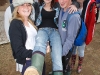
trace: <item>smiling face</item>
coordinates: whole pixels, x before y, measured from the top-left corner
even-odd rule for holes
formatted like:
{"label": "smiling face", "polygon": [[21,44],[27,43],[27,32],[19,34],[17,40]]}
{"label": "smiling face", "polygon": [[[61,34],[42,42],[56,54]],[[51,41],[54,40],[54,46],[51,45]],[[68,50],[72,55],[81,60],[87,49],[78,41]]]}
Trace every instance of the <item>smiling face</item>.
{"label": "smiling face", "polygon": [[66,9],[67,9],[70,4],[71,4],[71,0],[58,0],[59,4],[60,4],[61,8]]}
{"label": "smiling face", "polygon": [[19,6],[18,7],[18,12],[21,16],[26,17],[28,17],[30,15],[32,8],[31,4],[28,3],[24,3],[26,4],[23,4]]}

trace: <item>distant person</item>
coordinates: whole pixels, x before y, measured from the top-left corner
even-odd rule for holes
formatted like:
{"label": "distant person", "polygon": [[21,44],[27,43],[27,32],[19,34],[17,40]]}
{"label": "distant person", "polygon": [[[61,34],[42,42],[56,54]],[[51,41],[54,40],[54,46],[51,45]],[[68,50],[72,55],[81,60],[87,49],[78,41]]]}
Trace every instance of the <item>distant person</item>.
{"label": "distant person", "polygon": [[96,0],[97,8],[96,20],[98,20],[99,16],[100,16],[99,11],[100,13],[100,0]]}
{"label": "distant person", "polygon": [[10,2],[11,5],[13,0],[9,0]]}
{"label": "distant person", "polygon": [[96,0],[97,5],[100,9],[100,0]]}

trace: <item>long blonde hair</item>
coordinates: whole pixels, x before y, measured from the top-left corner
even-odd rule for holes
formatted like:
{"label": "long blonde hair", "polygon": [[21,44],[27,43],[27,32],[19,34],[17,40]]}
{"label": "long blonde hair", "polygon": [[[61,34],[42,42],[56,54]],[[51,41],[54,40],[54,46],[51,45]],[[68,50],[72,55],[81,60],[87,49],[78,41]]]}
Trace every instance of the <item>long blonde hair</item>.
{"label": "long blonde hair", "polygon": [[[13,12],[12,15],[12,19],[10,20],[16,19],[21,20],[24,24],[24,18],[19,14],[18,13],[18,7],[19,6],[15,7]],[[37,30],[37,28],[34,23],[30,18],[31,17],[28,17],[28,21],[32,24],[35,29]],[[33,8],[31,4],[32,10]]]}

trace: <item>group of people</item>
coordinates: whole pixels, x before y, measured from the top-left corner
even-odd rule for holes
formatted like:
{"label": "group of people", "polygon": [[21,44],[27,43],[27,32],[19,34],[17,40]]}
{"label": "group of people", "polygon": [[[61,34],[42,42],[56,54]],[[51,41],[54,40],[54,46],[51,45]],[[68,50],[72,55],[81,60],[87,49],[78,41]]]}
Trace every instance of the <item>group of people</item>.
{"label": "group of people", "polygon": [[[76,46],[74,46],[74,41],[77,36],[79,30],[81,25],[81,18],[79,14],[72,14],[74,15],[70,17],[69,21],[67,21],[67,18],[69,14],[80,11],[79,12],[81,13],[83,8],[83,4],[82,4],[84,0],[61,0],[40,0],[36,1],[32,0],[13,0],[12,3],[14,9],[12,13],[10,9],[10,5],[7,9],[5,13],[5,24],[7,35],[9,34],[8,38],[11,44],[11,46],[14,58],[17,63],[17,65],[21,65],[21,67],[20,71],[22,74],[23,75],[45,75],[45,56],[48,45],[48,40],[51,49],[52,67],[53,65],[52,74],[50,75],[69,75],[71,74],[71,70],[74,68],[76,56]],[[79,61],[77,69],[78,73],[80,73],[82,68],[82,62],[83,62],[85,46],[86,46],[85,41],[83,45],[78,47],[79,55]],[[36,8],[32,5],[36,3],[37,3],[38,1],[38,8]],[[11,14],[8,18],[6,18],[8,14],[7,11]],[[37,14],[36,12],[39,7],[39,13]],[[71,57],[71,63],[70,65],[69,61]],[[79,7],[80,5],[80,9]]]}

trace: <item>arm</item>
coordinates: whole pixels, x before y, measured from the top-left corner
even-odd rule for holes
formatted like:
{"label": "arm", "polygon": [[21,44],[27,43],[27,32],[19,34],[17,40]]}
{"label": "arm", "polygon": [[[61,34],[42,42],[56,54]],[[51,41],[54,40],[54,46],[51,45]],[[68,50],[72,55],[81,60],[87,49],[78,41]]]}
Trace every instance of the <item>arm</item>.
{"label": "arm", "polygon": [[4,16],[4,27],[8,41],[10,41],[8,33],[9,28],[10,24],[10,21],[12,17],[10,6],[6,9]]}
{"label": "arm", "polygon": [[26,35],[23,25],[22,27],[22,23],[23,24],[20,20],[12,20],[11,25],[10,23],[9,34],[11,42],[11,46],[14,53],[15,53],[16,59],[25,59],[25,61],[27,57],[30,58],[31,58],[32,54],[32,50],[28,50],[25,48],[25,44],[26,38],[25,39]]}
{"label": "arm", "polygon": [[74,43],[74,41],[77,35],[77,33],[81,24],[80,25],[81,20],[80,22],[80,18],[79,14],[74,14],[76,15],[71,16],[68,23],[68,27],[67,30],[68,28],[67,33],[66,41],[64,42],[63,49],[63,55],[69,54],[68,53],[69,51],[72,47]]}

